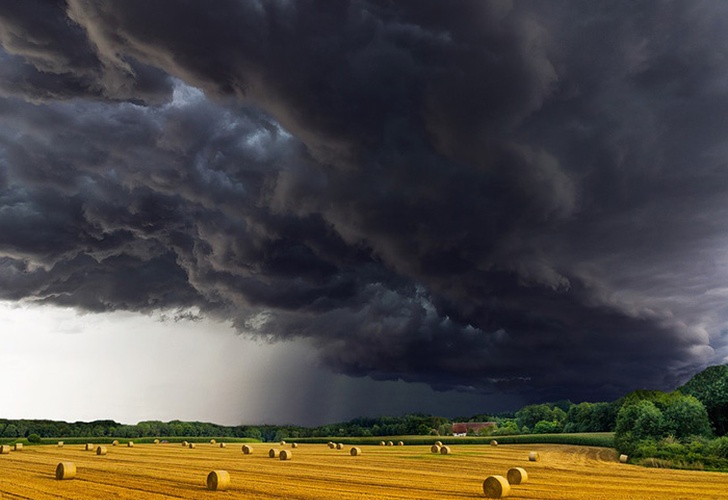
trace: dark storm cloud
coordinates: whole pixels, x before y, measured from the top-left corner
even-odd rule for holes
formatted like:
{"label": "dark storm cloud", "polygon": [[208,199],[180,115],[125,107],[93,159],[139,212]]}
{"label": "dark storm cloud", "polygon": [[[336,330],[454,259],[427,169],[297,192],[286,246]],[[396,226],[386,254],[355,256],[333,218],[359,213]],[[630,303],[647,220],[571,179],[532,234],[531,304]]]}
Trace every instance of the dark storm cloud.
{"label": "dark storm cloud", "polygon": [[638,386],[669,388],[705,364],[725,356],[727,211],[726,190],[728,44],[722,35],[728,11],[714,2],[672,2],[342,1],[198,2],[69,0],[0,6],[1,75],[0,130],[0,288],[3,298],[47,301],[92,310],[193,309],[232,320],[239,329],[275,340],[305,338],[319,348],[323,365],[343,373],[426,382],[437,388],[482,391],[513,390],[535,398],[610,399]]}

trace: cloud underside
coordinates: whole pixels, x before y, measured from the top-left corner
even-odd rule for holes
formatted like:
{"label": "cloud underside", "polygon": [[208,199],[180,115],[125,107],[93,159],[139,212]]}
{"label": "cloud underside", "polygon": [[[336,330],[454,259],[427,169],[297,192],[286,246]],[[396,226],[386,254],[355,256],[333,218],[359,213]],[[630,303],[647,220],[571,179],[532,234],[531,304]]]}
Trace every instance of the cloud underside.
{"label": "cloud underside", "polygon": [[698,369],[726,355],[726,189],[728,43],[723,35],[728,9],[713,2],[595,3],[478,1],[343,1],[199,2],[70,0],[6,2],[0,13],[0,298],[63,305],[89,311],[174,309],[232,321],[240,331],[270,340],[306,339],[318,348],[323,366],[345,374],[426,382],[438,390],[513,391],[537,399],[605,399],[638,387],[670,388]]}

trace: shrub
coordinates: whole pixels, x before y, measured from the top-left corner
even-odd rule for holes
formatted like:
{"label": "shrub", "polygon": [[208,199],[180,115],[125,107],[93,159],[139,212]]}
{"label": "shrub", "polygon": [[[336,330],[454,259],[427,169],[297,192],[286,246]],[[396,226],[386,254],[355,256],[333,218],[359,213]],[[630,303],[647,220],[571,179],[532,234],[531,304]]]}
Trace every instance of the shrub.
{"label": "shrub", "polygon": [[41,438],[39,434],[33,433],[28,436],[27,439],[29,443],[33,443],[36,444],[41,442]]}

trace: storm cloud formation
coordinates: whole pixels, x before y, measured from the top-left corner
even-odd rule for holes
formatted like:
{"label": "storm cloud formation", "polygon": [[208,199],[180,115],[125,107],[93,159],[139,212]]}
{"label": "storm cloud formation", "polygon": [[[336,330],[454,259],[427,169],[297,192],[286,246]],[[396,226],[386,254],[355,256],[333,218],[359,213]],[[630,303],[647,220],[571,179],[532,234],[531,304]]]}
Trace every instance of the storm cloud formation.
{"label": "storm cloud formation", "polygon": [[513,391],[531,399],[612,399],[638,387],[670,389],[700,368],[727,357],[728,239],[728,38],[728,7],[713,1],[588,2],[385,0],[170,1],[28,0],[0,5],[0,298],[67,305],[88,311],[173,309],[232,320],[240,331],[273,340],[308,339],[319,349],[322,363],[337,373],[426,382],[441,390]]}

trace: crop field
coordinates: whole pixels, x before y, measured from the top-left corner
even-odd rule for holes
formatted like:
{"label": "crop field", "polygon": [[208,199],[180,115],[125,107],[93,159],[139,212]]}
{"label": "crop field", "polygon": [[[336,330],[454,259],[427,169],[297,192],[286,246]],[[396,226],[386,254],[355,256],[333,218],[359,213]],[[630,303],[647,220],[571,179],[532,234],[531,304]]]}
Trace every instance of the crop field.
{"label": "crop field", "polygon": [[[528,483],[512,486],[510,498],[539,499],[728,499],[728,474],[722,473],[653,469],[618,463],[616,451],[606,448],[548,444],[514,445],[453,445],[451,455],[435,455],[424,445],[396,446],[360,445],[361,456],[351,456],[347,445],[342,450],[330,449],[324,444],[301,444],[297,447],[255,443],[252,454],[244,455],[239,444],[230,444],[225,448],[207,443],[197,443],[193,450],[176,443],[163,444],[138,444],[133,447],[106,445],[107,455],[99,456],[80,445],[52,446],[26,446],[23,450],[0,456],[0,498],[47,499],[87,499],[110,498],[131,499],[198,498],[295,499],[325,500],[356,499],[438,499],[483,498],[482,484],[487,475],[505,475],[510,467],[523,467],[528,472]],[[229,472],[230,486],[226,491],[208,491],[205,478],[213,469]],[[58,462],[73,462],[76,467],[76,478],[68,480],[56,480],[55,471]],[[270,448],[290,450],[293,456],[289,461],[268,458]],[[529,462],[529,451],[539,452],[540,461]]]}

